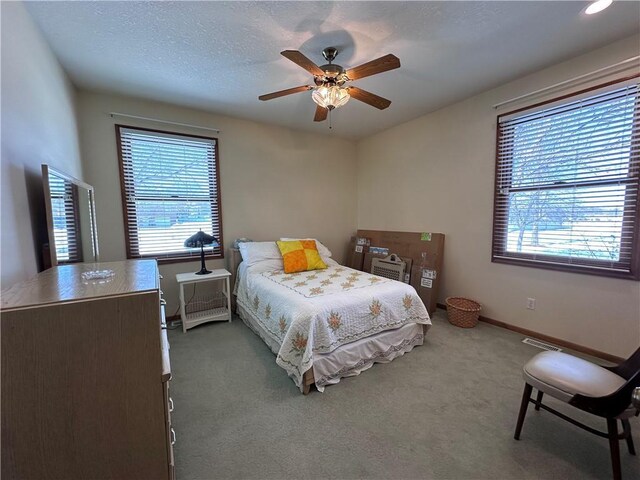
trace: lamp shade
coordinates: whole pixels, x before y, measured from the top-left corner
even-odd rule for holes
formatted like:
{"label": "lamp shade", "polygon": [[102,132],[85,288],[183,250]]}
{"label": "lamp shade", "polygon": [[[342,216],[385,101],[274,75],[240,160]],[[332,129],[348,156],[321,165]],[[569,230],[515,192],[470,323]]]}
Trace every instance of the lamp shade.
{"label": "lamp shade", "polygon": [[312,98],[315,103],[322,107],[332,110],[341,106],[347,103],[350,97],[348,89],[335,86],[321,86],[312,91]]}
{"label": "lamp shade", "polygon": [[188,248],[199,248],[207,245],[220,244],[217,238],[211,235],[206,234],[205,232],[200,231],[185,240],[184,246]]}

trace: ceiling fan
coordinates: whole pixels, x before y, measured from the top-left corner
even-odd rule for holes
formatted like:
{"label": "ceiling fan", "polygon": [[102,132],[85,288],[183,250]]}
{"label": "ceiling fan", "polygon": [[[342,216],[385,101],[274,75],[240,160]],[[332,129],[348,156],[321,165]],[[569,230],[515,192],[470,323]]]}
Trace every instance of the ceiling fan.
{"label": "ceiling fan", "polygon": [[314,76],[315,86],[305,85],[258,96],[259,100],[265,101],[296,93],[313,90],[312,99],[317,104],[314,121],[318,122],[326,120],[328,112],[345,104],[351,97],[381,110],[386,109],[391,104],[390,100],[384,98],[354,86],[344,86],[348,82],[391,70],[400,67],[400,60],[392,53],[350,69],[345,69],[340,65],[332,63],[338,54],[338,50],[333,47],[323,49],[322,54],[328,63],[319,67],[299,51],[295,50],[284,50],[281,54],[309,72]]}

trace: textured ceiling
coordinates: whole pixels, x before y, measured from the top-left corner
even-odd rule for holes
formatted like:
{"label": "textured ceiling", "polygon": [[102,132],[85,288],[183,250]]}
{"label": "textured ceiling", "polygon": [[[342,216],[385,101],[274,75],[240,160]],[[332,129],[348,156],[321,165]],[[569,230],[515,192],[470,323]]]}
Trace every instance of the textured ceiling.
{"label": "textured ceiling", "polygon": [[404,122],[438,108],[523,75],[638,32],[640,28],[640,2],[617,2],[599,15],[587,16],[581,13],[588,1],[556,2],[204,2],[27,2],[27,7],[70,76],[78,87],[126,94],[314,132],[327,133],[327,123],[313,123],[315,107],[309,91],[265,102],[256,100],[260,94],[313,82],[310,74],[278,54],[284,49],[298,49],[318,64],[322,64],[321,49],[331,45],[341,50],[335,62],[349,68],[391,52],[401,59],[402,68],[357,81],[355,85],[392,100],[392,105],[383,112],[354,100],[333,113],[333,135],[360,138]]}

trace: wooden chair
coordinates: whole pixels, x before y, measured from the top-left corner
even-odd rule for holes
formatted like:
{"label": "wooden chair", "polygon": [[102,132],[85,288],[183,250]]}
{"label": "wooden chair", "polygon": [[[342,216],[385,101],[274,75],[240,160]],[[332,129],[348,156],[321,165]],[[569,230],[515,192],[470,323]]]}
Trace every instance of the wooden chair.
{"label": "wooden chair", "polygon": [[[543,409],[589,432],[608,439],[610,448],[613,476],[615,480],[621,480],[619,441],[625,438],[630,455],[635,455],[635,449],[631,433],[629,418],[640,413],[640,347],[626,360],[615,367],[602,367],[574,356],[559,352],[543,352],[536,355],[524,366],[523,373],[525,384],[514,439],[519,440],[528,405],[531,401],[535,406],[535,410]],[[542,403],[544,393],[584,411],[606,419],[607,432],[601,432],[559,412]],[[536,400],[530,399],[534,386],[538,391]],[[622,433],[618,431],[618,419],[622,424]]]}

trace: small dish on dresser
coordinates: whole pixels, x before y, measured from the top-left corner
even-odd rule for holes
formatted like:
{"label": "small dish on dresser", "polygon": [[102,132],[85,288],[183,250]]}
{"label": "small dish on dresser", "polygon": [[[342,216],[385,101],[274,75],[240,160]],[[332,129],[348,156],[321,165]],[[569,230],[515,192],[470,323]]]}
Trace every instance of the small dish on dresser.
{"label": "small dish on dresser", "polygon": [[84,272],[80,275],[85,283],[93,282],[91,283],[103,283],[111,280],[114,276],[114,271],[109,269],[102,270],[92,270]]}

